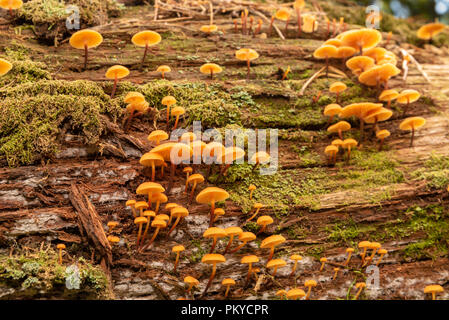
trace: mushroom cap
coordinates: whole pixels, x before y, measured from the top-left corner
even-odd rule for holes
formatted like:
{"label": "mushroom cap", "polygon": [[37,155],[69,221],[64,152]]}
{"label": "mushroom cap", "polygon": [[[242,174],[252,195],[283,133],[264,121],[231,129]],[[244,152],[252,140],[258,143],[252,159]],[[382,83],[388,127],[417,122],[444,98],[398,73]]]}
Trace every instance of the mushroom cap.
{"label": "mushroom cap", "polygon": [[152,218],[156,217],[156,213],[154,211],[150,210],[147,210],[143,212],[143,216],[149,218],[154,217]]}
{"label": "mushroom cap", "polygon": [[188,276],[184,278],[184,282],[188,284],[198,285],[199,283],[199,282],[196,278],[189,276]]}
{"label": "mushroom cap", "polygon": [[353,48],[348,46],[339,46],[341,47],[337,47],[337,53],[336,58],[344,59],[348,58],[352,56],[356,53],[356,49]]}
{"label": "mushroom cap", "polygon": [[146,153],[140,158],[139,163],[143,165],[144,166],[151,167],[153,164],[157,166],[161,165],[164,161],[164,159],[160,154],[152,152],[147,152],[149,153]]}
{"label": "mushroom cap", "polygon": [[259,151],[259,152],[254,153],[252,157],[251,158],[251,162],[258,163],[262,164],[267,163],[269,162],[271,158],[269,154],[267,152],[263,151]]}
{"label": "mushroom cap", "polygon": [[111,235],[110,234],[107,238],[109,242],[113,243],[117,243],[120,242],[120,238],[116,236]]}
{"label": "mushroom cap", "polygon": [[385,249],[382,248],[378,250],[378,253],[384,255],[388,253],[389,252]]}
{"label": "mushroom cap", "polygon": [[191,167],[186,167],[183,169],[183,173],[192,173],[193,172],[193,168]]}
{"label": "mushroom cap", "polygon": [[239,234],[239,240],[243,242],[247,242],[252,241],[256,239],[256,235],[254,233],[250,232],[243,232]]}
{"label": "mushroom cap", "polygon": [[386,101],[386,102],[395,100],[399,95],[398,91],[393,89],[383,90],[379,97],[379,100],[382,101]]}
{"label": "mushroom cap", "polygon": [[127,200],[126,205],[127,206],[132,206],[134,207],[136,203],[136,200],[130,199],[131,200]]}
{"label": "mushroom cap", "polygon": [[335,82],[330,86],[329,91],[333,93],[340,93],[346,90],[347,88],[346,84],[345,84],[341,82]]}
{"label": "mushroom cap", "polygon": [[344,141],[340,139],[336,139],[332,141],[331,144],[331,145],[338,146],[336,147],[342,146],[343,142]]}
{"label": "mushroom cap", "polygon": [[107,224],[108,227],[116,227],[119,223],[116,221],[109,221]]}
{"label": "mushroom cap", "polygon": [[84,29],[76,32],[72,35],[69,42],[71,46],[77,49],[84,49],[86,45],[89,48],[93,48],[98,46],[103,42],[103,38],[101,34],[96,31],[88,29]]}
{"label": "mushroom cap", "polygon": [[242,149],[238,147],[233,146],[231,147],[225,148],[224,154],[222,154],[222,163],[229,164],[230,164],[234,161],[243,158],[245,155],[245,151]]}
{"label": "mushroom cap", "polygon": [[182,245],[176,245],[172,248],[172,252],[180,252],[185,250],[185,247]]}
{"label": "mushroom cap", "polygon": [[152,31],[147,30],[136,33],[132,38],[132,41],[135,45],[140,47],[151,46],[159,43],[162,39],[159,33]]}
{"label": "mushroom cap", "polygon": [[177,106],[179,107],[174,107],[171,111],[171,115],[174,116],[180,116],[184,114],[185,114],[185,109],[182,107]]}
{"label": "mushroom cap", "polygon": [[360,103],[356,103],[345,106],[342,110],[340,114],[340,117],[347,118],[353,116],[358,117],[356,118],[363,119],[369,114],[373,112],[377,112],[383,108],[383,104],[381,103],[362,102]]}
{"label": "mushroom cap", "polygon": [[274,15],[276,19],[278,19],[282,21],[288,21],[291,15],[291,11],[287,8],[283,7],[276,11],[275,15]]}
{"label": "mushroom cap", "polygon": [[0,76],[2,76],[6,74],[11,70],[13,65],[8,61],[0,58]]}
{"label": "mushroom cap", "polygon": [[294,254],[290,256],[290,259],[296,261],[302,260],[302,256],[297,254]]}
{"label": "mushroom cap", "polygon": [[297,288],[289,290],[286,294],[288,299],[296,299],[304,297],[307,294],[304,291],[304,290]]}
{"label": "mushroom cap", "polygon": [[368,248],[370,246],[371,242],[367,241],[361,241],[358,245],[359,248]]}
{"label": "mushroom cap", "polygon": [[205,179],[204,178],[201,174],[192,174],[194,175],[190,175],[188,179],[187,178],[187,182],[190,183],[188,184],[196,182],[197,184],[200,183],[204,182]]}
{"label": "mushroom cap", "polygon": [[407,118],[400,123],[399,128],[402,130],[407,130],[411,131],[412,129],[416,129],[415,130],[423,126],[426,122],[426,121],[424,118],[420,117],[410,117],[408,118]]}
{"label": "mushroom cap", "polygon": [[135,209],[139,210],[141,209],[145,209],[149,207],[148,203],[145,201],[139,201],[137,202],[136,202],[135,206],[134,204]]}
{"label": "mushroom cap", "polygon": [[305,7],[305,0],[295,0],[294,4],[293,2],[293,7],[296,9],[301,9]]}
{"label": "mushroom cap", "polygon": [[313,57],[317,59],[322,59],[333,58],[337,56],[337,52],[338,52],[336,47],[332,45],[322,45],[322,46],[316,49],[313,54]]}
{"label": "mushroom cap", "polygon": [[214,265],[218,263],[221,263],[226,261],[226,259],[223,255],[219,254],[205,254],[202,258],[201,262],[204,263],[208,264],[212,264]]}
{"label": "mushroom cap", "polygon": [[145,102],[145,98],[141,93],[137,92],[130,92],[125,96],[124,101],[125,103],[130,104],[136,104]]}
{"label": "mushroom cap", "polygon": [[255,185],[251,184],[248,189],[251,191],[258,189],[257,188]]}
{"label": "mushroom cap", "polygon": [[183,218],[189,215],[189,211],[185,208],[181,206],[174,207],[176,208],[171,209],[171,215],[175,217],[181,216],[179,217]]}
{"label": "mushroom cap", "polygon": [[171,150],[174,146],[177,143],[173,142],[168,142],[163,144],[162,144],[153,148],[150,152],[153,153],[157,153],[161,155],[164,159],[166,161],[170,161],[170,158]]}
{"label": "mushroom cap", "polygon": [[159,214],[155,216],[155,220],[169,221],[167,220],[169,220],[169,216],[165,214]]}
{"label": "mushroom cap", "polygon": [[346,62],[346,66],[354,73],[358,75],[374,66],[375,65],[375,61],[371,57],[363,56],[357,56],[352,58],[351,58]]}
{"label": "mushroom cap", "polygon": [[376,46],[382,39],[382,34],[378,30],[372,29],[362,28],[364,29],[353,30],[346,32],[341,38],[343,45],[349,46],[359,50],[360,48],[364,49],[368,49]]}
{"label": "mushroom cap", "polygon": [[156,215],[156,218],[152,221],[151,226],[151,227],[156,228],[166,228],[167,226],[167,222],[165,220],[159,219],[158,219]]}
{"label": "mushroom cap", "polygon": [[203,64],[200,68],[200,72],[204,74],[209,74],[214,73],[212,74],[220,73],[223,71],[222,67],[219,66],[219,65],[212,63],[205,63],[207,64]]}
{"label": "mushroom cap", "polygon": [[363,51],[363,56],[371,57],[377,63],[384,58],[386,53],[389,51],[384,48],[380,47],[374,47]]}
{"label": "mushroom cap", "polygon": [[253,206],[254,209],[260,209],[264,207],[265,206],[261,203],[255,203]]}
{"label": "mushroom cap", "polygon": [[160,203],[166,203],[168,201],[168,197],[164,194],[162,193],[156,193],[152,195],[152,201],[156,201]]}
{"label": "mushroom cap", "polygon": [[327,262],[327,258],[326,257],[322,257],[321,259],[320,257],[320,262]]}
{"label": "mushroom cap", "polygon": [[15,10],[21,8],[23,4],[23,1],[21,0],[1,0],[0,3],[0,7],[4,9],[11,9]]}
{"label": "mushroom cap", "polygon": [[168,210],[173,210],[171,209],[175,208],[179,206],[177,203],[168,203],[165,205],[165,209]]}
{"label": "mushroom cap", "polygon": [[244,232],[243,231],[240,227],[229,227],[225,229],[225,230],[227,234],[227,236],[235,236],[240,234]]}
{"label": "mushroom cap", "polygon": [[163,187],[159,183],[151,182],[145,182],[141,184],[137,187],[136,194],[146,194],[144,195],[151,193],[161,193],[165,191],[165,188]]}
{"label": "mushroom cap", "polygon": [[260,261],[259,259],[260,258],[255,255],[248,255],[241,258],[241,263],[244,264],[256,263]]}
{"label": "mushroom cap", "polygon": [[286,261],[282,259],[273,259],[269,261],[266,266],[268,268],[277,268],[282,267],[287,265]]}
{"label": "mushroom cap", "polygon": [[161,130],[154,130],[148,135],[147,139],[150,141],[155,141],[159,140],[160,141],[167,140],[169,137],[167,133],[165,131]]}
{"label": "mushroom cap", "polygon": [[220,208],[216,208],[214,211],[214,215],[219,216],[221,216],[225,214],[225,213],[224,209]]}
{"label": "mushroom cap", "polygon": [[176,103],[178,101],[172,96],[166,96],[161,100],[161,104],[165,105],[166,106],[170,106]]}
{"label": "mushroom cap", "polygon": [[328,104],[324,109],[323,114],[326,116],[333,116],[341,113],[342,107],[338,104]]}
{"label": "mushroom cap", "polygon": [[338,48],[343,45],[342,41],[340,39],[332,38],[324,42],[325,45],[332,45]]}
{"label": "mushroom cap", "polygon": [[444,290],[442,286],[438,285],[429,285],[424,288],[424,293],[439,293],[444,292]]}
{"label": "mushroom cap", "polygon": [[127,105],[126,110],[129,113],[131,113],[135,111],[142,112],[146,112],[146,111],[149,107],[149,103],[145,101],[144,101],[140,103],[130,104]]}
{"label": "mushroom cap", "polygon": [[357,146],[358,142],[354,139],[350,138],[349,139],[345,139],[343,142],[342,147],[345,149],[351,148]]}
{"label": "mushroom cap", "polygon": [[226,231],[224,229],[217,227],[210,227],[203,233],[203,237],[206,238],[213,238],[217,237],[218,238],[226,237],[227,235]]}
{"label": "mushroom cap", "polygon": [[372,249],[379,249],[381,248],[381,244],[378,242],[371,242],[370,247]]}
{"label": "mushroom cap", "polygon": [[200,27],[200,31],[204,32],[205,33],[212,33],[217,31],[218,30],[218,26],[216,25],[204,25]]}
{"label": "mushroom cap", "polygon": [[338,146],[332,145],[330,145],[325,148],[324,153],[328,155],[332,155],[337,153],[339,149]]}
{"label": "mushroom cap", "polygon": [[391,135],[390,131],[389,131],[385,129],[384,130],[380,130],[376,132],[376,137],[379,139],[384,139],[390,136]]}
{"label": "mushroom cap", "polygon": [[273,223],[274,222],[272,218],[270,216],[264,215],[265,216],[261,216],[258,218],[256,223],[259,225],[268,225]]}
{"label": "mushroom cap", "polygon": [[355,287],[359,289],[361,288],[365,288],[366,287],[366,283],[364,282],[359,282],[357,283],[356,283]]}
{"label": "mushroom cap", "polygon": [[260,247],[261,248],[269,248],[274,247],[281,244],[285,242],[287,240],[281,235],[273,235],[266,238],[261,242]]}
{"label": "mushroom cap", "polygon": [[[277,291],[276,294],[278,296],[287,296],[287,291],[283,289],[281,289]],[[296,289],[291,289],[294,290]]]}
{"label": "mushroom cap", "polygon": [[245,48],[238,50],[235,54],[237,59],[239,60],[246,61],[251,61],[256,59],[260,56],[259,55],[255,50],[247,48]]}
{"label": "mushroom cap", "polygon": [[156,71],[159,72],[164,73],[171,72],[171,68],[167,65],[162,65],[158,67]]}
{"label": "mushroom cap", "polygon": [[430,23],[420,27],[417,32],[418,39],[419,38],[423,40],[428,40],[432,38],[444,30],[446,26],[444,24],[440,23]]}
{"label": "mushroom cap", "polygon": [[348,122],[344,121],[339,121],[339,122],[333,125],[328,127],[327,131],[330,132],[331,132],[347,131],[351,129],[351,126]]}
{"label": "mushroom cap", "polygon": [[311,279],[312,280],[306,280],[304,286],[307,287],[313,287],[317,285],[317,282],[316,281]]}
{"label": "mushroom cap", "polygon": [[196,200],[196,202],[203,204],[207,204],[212,202],[217,202],[226,200],[230,196],[228,192],[223,189],[216,187],[208,187],[204,189],[197,195]]}
{"label": "mushroom cap", "polygon": [[214,157],[221,158],[226,149],[220,142],[214,142],[216,141],[206,144],[203,151],[203,156],[204,158],[209,157]]}
{"label": "mushroom cap", "polygon": [[118,78],[116,79],[121,79],[129,75],[130,72],[129,69],[123,66],[119,65],[114,65],[107,70],[105,76],[109,79],[113,79]]}
{"label": "mushroom cap", "polygon": [[347,248],[346,251],[347,253],[351,253],[355,251],[354,250],[353,248]]}
{"label": "mushroom cap", "polygon": [[66,248],[65,244],[59,244],[55,247],[58,249],[65,249]]}
{"label": "mushroom cap", "polygon": [[134,224],[143,224],[148,222],[148,219],[145,217],[136,217],[134,220]]}
{"label": "mushroom cap", "polygon": [[392,77],[399,74],[401,71],[394,65],[390,63],[386,63],[378,66],[373,67],[367,70],[360,74],[358,80],[362,83],[368,86],[375,86],[379,83],[386,82]]}
{"label": "mushroom cap", "polygon": [[234,280],[230,278],[226,278],[222,280],[222,285],[227,286],[235,285],[236,284],[235,280]]}
{"label": "mushroom cap", "polygon": [[393,111],[390,110],[385,108],[381,108],[380,110],[375,112],[371,113],[364,118],[364,121],[367,123],[375,123],[377,119],[377,122],[380,122],[388,120],[393,115]]}
{"label": "mushroom cap", "polygon": [[421,94],[417,91],[412,89],[408,89],[402,91],[397,98],[396,101],[401,104],[406,104],[409,100],[409,103],[412,103],[416,101],[420,98]]}

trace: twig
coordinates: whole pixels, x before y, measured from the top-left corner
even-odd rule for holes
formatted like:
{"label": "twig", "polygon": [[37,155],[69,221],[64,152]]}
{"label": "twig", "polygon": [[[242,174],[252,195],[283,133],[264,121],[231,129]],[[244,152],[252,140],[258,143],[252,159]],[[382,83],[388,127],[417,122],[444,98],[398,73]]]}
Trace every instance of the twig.
{"label": "twig", "polygon": [[402,48],[400,48],[400,52],[402,53],[403,57],[408,56],[410,59],[416,66],[419,72],[421,73],[428,83],[432,83],[431,82],[427,74],[423,69],[422,67],[412,55],[404,49]]}
{"label": "twig", "polygon": [[324,71],[326,67],[323,67],[315,73],[308,81],[304,84],[299,93],[300,96],[304,95],[304,93],[307,88],[314,80],[320,76],[321,72],[323,72]]}

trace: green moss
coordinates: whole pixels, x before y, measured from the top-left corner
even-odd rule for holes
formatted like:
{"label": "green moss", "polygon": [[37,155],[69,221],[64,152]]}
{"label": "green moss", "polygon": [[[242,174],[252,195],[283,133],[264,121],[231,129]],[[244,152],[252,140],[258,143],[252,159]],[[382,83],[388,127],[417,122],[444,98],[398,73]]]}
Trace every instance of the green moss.
{"label": "green moss", "polygon": [[40,251],[30,254],[17,254],[12,257],[0,255],[0,283],[4,286],[15,288],[21,288],[19,295],[28,298],[48,296],[54,298],[72,298],[91,299],[108,298],[110,289],[106,275],[101,269],[86,262],[83,258],[79,258],[75,263],[79,271],[80,288],[68,290],[65,285],[68,274],[66,274],[66,266],[58,264],[58,254],[52,250],[48,251]]}
{"label": "green moss", "polygon": [[412,177],[418,180],[426,180],[429,187],[439,189],[447,188],[449,184],[449,157],[444,156],[433,153],[431,156],[431,158],[424,163],[424,167],[417,170],[412,173]]}

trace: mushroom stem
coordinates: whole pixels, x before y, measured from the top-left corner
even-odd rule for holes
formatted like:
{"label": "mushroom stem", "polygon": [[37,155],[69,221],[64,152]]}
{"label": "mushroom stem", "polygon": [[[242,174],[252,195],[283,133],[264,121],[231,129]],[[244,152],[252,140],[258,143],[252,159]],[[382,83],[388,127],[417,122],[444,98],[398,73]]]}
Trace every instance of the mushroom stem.
{"label": "mushroom stem", "polygon": [[176,273],[177,266],[179,262],[179,260],[180,252],[177,252],[176,258],[173,271],[174,272]]}
{"label": "mushroom stem", "polygon": [[361,293],[363,289],[363,287],[360,287],[357,293],[356,294],[354,299],[357,300]]}
{"label": "mushroom stem", "polygon": [[328,78],[329,70],[329,58],[330,57],[326,56],[326,78]]}
{"label": "mushroom stem", "polygon": [[297,262],[298,262],[296,259],[292,268],[292,270],[290,274],[290,277],[294,275],[297,267]]}
{"label": "mushroom stem", "polygon": [[296,9],[297,15],[298,31],[298,37],[300,37],[302,32],[301,19],[301,9],[299,8]]}
{"label": "mushroom stem", "polygon": [[340,130],[338,130],[339,138],[343,140],[343,137],[342,130],[338,129]]}
{"label": "mushroom stem", "polygon": [[204,296],[207,292],[207,291],[209,288],[214,278],[216,271],[216,264],[213,264],[213,267],[211,275],[204,291],[203,292],[202,296]]}
{"label": "mushroom stem", "polygon": [[177,115],[176,118],[175,123],[173,129],[174,131],[176,129],[179,121],[179,117],[181,116]]}
{"label": "mushroom stem", "polygon": [[160,202],[159,199],[156,203],[155,213],[157,214],[159,210],[160,206]]}
{"label": "mushroom stem", "polygon": [[190,199],[189,203],[191,203],[193,199],[195,190],[197,183],[197,181],[194,181],[194,183],[192,187],[192,189],[190,195]]}
{"label": "mushroom stem", "polygon": [[224,296],[226,299],[230,290],[230,285],[227,285],[226,291],[225,292],[225,296]]}
{"label": "mushroom stem", "polygon": [[351,148],[349,145],[347,153],[347,161],[349,164],[351,153]]}
{"label": "mushroom stem", "polygon": [[266,225],[263,225],[261,229],[258,231],[257,235],[258,235],[264,232],[266,228]]}
{"label": "mushroom stem", "polygon": [[165,79],[165,72],[163,71],[161,71],[161,75],[162,79]]}
{"label": "mushroom stem", "polygon": [[348,256],[346,261],[344,265],[347,266],[348,265],[351,258],[352,253],[350,252],[348,252]]}
{"label": "mushroom stem", "polygon": [[362,261],[362,265],[365,261],[365,257],[367,249],[365,246],[364,250],[361,255]]}
{"label": "mushroom stem", "polygon": [[156,169],[155,168],[155,164],[153,160],[151,164],[152,172],[151,181],[154,182],[155,180],[155,173]]}
{"label": "mushroom stem", "polygon": [[213,71],[211,68],[210,75],[210,79],[213,80],[213,74],[214,76]]}
{"label": "mushroom stem", "polygon": [[385,254],[381,253],[378,261],[376,264],[377,267],[380,263],[384,255]]}
{"label": "mushroom stem", "polygon": [[141,237],[142,231],[142,224],[139,224],[139,228],[136,242],[136,247],[138,248],[139,246],[139,242]]}
{"label": "mushroom stem", "polygon": [[319,271],[321,272],[324,268],[325,264],[325,262],[322,262],[321,266]]}
{"label": "mushroom stem", "polygon": [[250,222],[250,221],[256,217],[259,212],[259,210],[261,209],[257,208],[255,213],[248,219],[247,218],[246,223]]}
{"label": "mushroom stem", "polygon": [[289,17],[286,21],[285,30],[286,37],[287,35],[289,22],[290,20],[290,18]]}
{"label": "mushroom stem", "polygon": [[173,225],[167,234],[167,238],[169,236],[171,232],[175,229],[179,222],[181,218],[181,215],[178,215]]}
{"label": "mushroom stem", "polygon": [[229,241],[224,251],[225,255],[226,254],[231,246],[232,243],[234,238],[234,235],[230,235]]}
{"label": "mushroom stem", "polygon": [[382,139],[384,138],[380,139],[379,146],[378,150],[381,151],[383,146],[384,139]]}
{"label": "mushroom stem", "polygon": [[335,280],[338,274],[338,271],[340,270],[335,270],[334,277],[333,275],[333,280]]}
{"label": "mushroom stem", "polygon": [[167,111],[166,122],[167,128],[168,130],[170,115],[170,106],[167,106]]}
{"label": "mushroom stem", "polygon": [[255,190],[251,190],[250,193],[249,199],[252,200],[253,191]]}
{"label": "mushroom stem", "polygon": [[360,125],[361,141],[363,141],[364,137],[364,127],[365,123],[363,119],[361,117],[360,120]]}
{"label": "mushroom stem", "polygon": [[336,95],[336,103],[339,104],[339,92],[337,92]]}
{"label": "mushroom stem", "polygon": [[211,207],[210,218],[209,227],[212,227],[213,223],[215,219],[215,213],[214,215],[215,206],[215,202],[213,199],[211,202]]}
{"label": "mushroom stem", "polygon": [[118,79],[117,75],[116,73],[114,80],[113,90],[112,90],[111,94],[111,98],[114,98],[117,87]]}
{"label": "mushroom stem", "polygon": [[308,289],[305,299],[305,300],[309,300],[312,288],[313,287],[309,286]]}
{"label": "mushroom stem", "polygon": [[12,8],[9,8],[9,13],[12,20],[14,18],[14,14]]}
{"label": "mushroom stem", "polygon": [[268,262],[271,260],[274,254],[274,249],[275,249],[273,245],[270,250],[270,254],[267,261]]}
{"label": "mushroom stem", "polygon": [[415,131],[414,126],[412,126],[412,133],[411,138],[410,147],[414,147],[413,146]]}
{"label": "mushroom stem", "polygon": [[145,249],[149,247],[154,241],[158,234],[160,229],[161,228],[157,227],[154,233],[152,238],[151,238],[149,243],[145,246]]}
{"label": "mushroom stem", "polygon": [[230,253],[234,253],[241,249],[247,242],[244,242],[232,250],[228,252]]}
{"label": "mushroom stem", "polygon": [[150,217],[148,217],[148,219],[144,232],[142,236],[142,240],[140,244],[140,248],[142,246],[145,241],[146,236],[150,225]]}
{"label": "mushroom stem", "polygon": [[143,58],[141,63],[141,67],[140,68],[142,69],[147,55],[148,49],[149,47],[147,43],[145,46],[145,48]]}
{"label": "mushroom stem", "polygon": [[272,274],[273,278],[276,274],[278,267],[274,267],[274,269]]}
{"label": "mushroom stem", "polygon": [[87,68],[88,54],[88,48],[87,43],[84,47],[85,54],[84,57],[84,70],[88,69]]}
{"label": "mushroom stem", "polygon": [[171,190],[172,186],[173,186],[174,176],[176,168],[176,165],[173,163],[171,163],[171,173],[169,183],[168,190]]}
{"label": "mushroom stem", "polygon": [[59,264],[62,264],[62,248],[60,248],[59,251]]}
{"label": "mushroom stem", "polygon": [[209,252],[209,253],[213,253],[214,250],[217,242],[217,237],[215,237],[214,236],[212,245]]}

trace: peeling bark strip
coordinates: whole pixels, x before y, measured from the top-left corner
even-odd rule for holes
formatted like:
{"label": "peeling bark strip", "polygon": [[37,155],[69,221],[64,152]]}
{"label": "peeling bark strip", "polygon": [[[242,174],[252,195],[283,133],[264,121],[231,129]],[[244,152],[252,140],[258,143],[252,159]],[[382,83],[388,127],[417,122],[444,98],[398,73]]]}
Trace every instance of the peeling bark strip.
{"label": "peeling bark strip", "polygon": [[112,249],[104,231],[99,215],[85,193],[75,184],[75,183],[71,183],[71,190],[69,196],[71,202],[77,213],[79,230],[82,236],[86,236],[94,245],[95,249],[99,252],[102,258],[102,265],[109,274],[109,268],[112,264]]}

